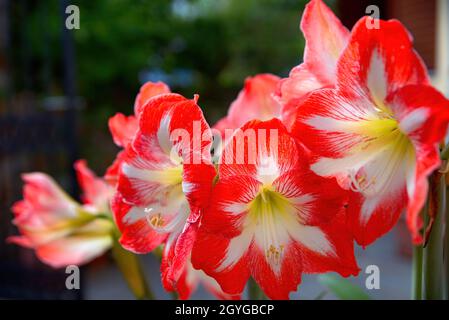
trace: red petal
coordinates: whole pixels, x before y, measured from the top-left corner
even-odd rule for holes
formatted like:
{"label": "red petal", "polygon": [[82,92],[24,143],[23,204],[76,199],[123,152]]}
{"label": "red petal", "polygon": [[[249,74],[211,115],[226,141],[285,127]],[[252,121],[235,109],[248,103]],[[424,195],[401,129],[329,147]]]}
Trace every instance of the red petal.
{"label": "red petal", "polygon": [[79,266],[88,263],[108,250],[112,244],[112,240],[109,235],[99,236],[93,236],[87,237],[83,235],[78,236],[74,235],[69,237],[59,239],[40,246],[36,249],[36,253],[40,260],[49,265],[55,268],[59,268],[71,265],[77,265]]}
{"label": "red petal", "polygon": [[111,187],[105,183],[103,179],[97,177],[87,166],[87,162],[84,160],[77,160],[74,165],[78,180],[80,186],[83,191],[83,196],[82,194],[83,202],[86,204],[92,205],[97,211],[104,213],[109,212],[109,203],[112,196],[113,191]]}
{"label": "red petal", "polygon": [[163,261],[161,265],[162,281],[167,290],[176,287],[176,283],[179,279],[184,271],[188,263],[193,245],[196,239],[199,222],[193,224],[187,223],[183,231],[177,238],[167,249],[168,243],[164,249]]}
{"label": "red petal", "polygon": [[[117,192],[112,203],[112,210],[114,213],[114,218],[117,225],[122,234],[120,240],[121,245],[126,249],[132,252],[140,254],[148,253],[153,250],[162,243],[166,239],[167,235],[158,233],[150,226],[146,219],[141,219],[131,223],[124,222],[123,219],[133,207],[125,203],[120,193]],[[142,207],[141,210],[145,210]]]}
{"label": "red petal", "polygon": [[216,175],[215,167],[211,164],[185,164],[183,167],[183,191],[187,198],[189,202],[192,212],[204,209],[210,201],[210,197],[212,190],[212,183]]}
{"label": "red petal", "polygon": [[282,103],[282,119],[287,128],[291,128],[296,117],[296,112],[298,107],[308,94],[317,89],[325,87],[329,84],[320,81],[309,69],[306,64],[301,64],[291,70],[289,77],[281,80],[279,87],[280,100]]}
{"label": "red petal", "polygon": [[[210,146],[212,137],[209,127],[204,118],[201,110],[194,100],[189,100],[177,94],[165,94],[157,97],[148,101],[147,106],[141,116],[140,121],[140,130],[133,144],[135,148],[141,156],[158,162],[162,158],[169,159],[170,153],[175,150],[183,159],[183,163],[201,163],[202,159],[206,163],[210,162]],[[166,137],[158,138],[158,130],[165,130]],[[187,136],[181,136],[182,133]]]}
{"label": "red petal", "polygon": [[376,203],[368,220],[364,222],[362,210],[364,202],[369,201],[359,193],[354,193],[350,198],[350,202],[348,208],[348,220],[352,228],[355,239],[359,245],[365,247],[371,244],[377,239],[391,230],[396,223],[405,206],[407,199],[405,187],[401,190],[396,190],[394,194],[389,194],[379,195],[380,199],[376,201]]}
{"label": "red petal", "polygon": [[215,279],[220,285],[222,290],[227,293],[233,295],[241,294],[250,275],[246,256],[243,256],[233,267],[221,272],[217,272],[216,270],[224,256],[230,240],[219,235],[208,232],[204,229],[198,232],[197,240],[194,245],[192,252],[192,263],[194,268],[203,270],[207,274]]}
{"label": "red petal", "polygon": [[[121,165],[117,189],[120,192],[127,203],[142,207],[145,207],[149,204],[160,200],[162,186],[159,181],[145,181],[144,170],[149,169],[155,170],[157,168],[163,167],[164,164],[167,164],[167,159],[165,162],[155,163],[150,160],[141,158],[130,144],[125,150],[125,154]],[[131,176],[123,171],[124,164],[139,171],[140,175],[136,174]]]}
{"label": "red petal", "polygon": [[285,300],[289,299],[289,293],[296,290],[301,281],[302,266],[301,255],[299,251],[294,246],[290,246],[285,254],[283,261],[281,270],[279,274],[275,274],[266,261],[265,254],[259,250],[255,245],[251,249],[251,253],[248,259],[250,266],[252,276],[267,296],[271,299],[281,299]]}
{"label": "red petal", "polygon": [[214,186],[210,201],[210,205],[203,217],[202,222],[202,227],[213,233],[218,233],[229,238],[237,236],[241,233],[238,222],[242,219],[243,212],[240,214],[229,212],[225,207],[231,207],[235,204],[247,204],[254,199],[261,185],[261,183],[250,176],[234,176],[230,177],[220,178],[217,184]]}
{"label": "red petal", "polygon": [[138,122],[136,117],[132,115],[127,117],[121,113],[117,113],[117,114],[110,118],[108,123],[109,127],[111,133],[115,144],[121,147],[125,147],[131,142],[135,135],[137,131],[138,127]]}
{"label": "red petal", "polygon": [[449,102],[442,94],[432,87],[425,85],[408,85],[396,91],[387,98],[387,101],[391,106],[396,117],[400,123],[401,129],[416,143],[422,145],[432,145],[436,147],[438,143],[442,141],[445,136],[449,121]]}
{"label": "red petal", "polygon": [[[346,98],[345,94],[333,89],[322,89],[314,92],[309,95],[298,108],[296,120],[292,128],[291,133],[294,137],[312,151],[312,158],[323,157],[337,158],[344,156],[348,149],[361,142],[360,134],[350,133],[335,130],[331,125],[340,120],[355,122],[365,120],[363,109],[367,102],[366,97],[360,97],[356,99],[350,100]],[[318,129],[310,124],[309,120],[317,117],[322,117],[329,121],[322,128]],[[348,105],[352,108],[348,110]]]}
{"label": "red petal", "polygon": [[[164,285],[166,289],[170,291],[174,291],[178,292],[180,300],[185,300],[189,299],[191,295],[197,288],[199,283],[200,283],[210,292],[219,299],[224,300],[240,300],[240,295],[229,295],[223,292],[220,287],[218,283],[213,278],[208,276],[202,271],[194,269],[189,258],[184,269],[184,270],[176,283],[175,287],[170,287],[170,284],[165,283]],[[161,267],[162,271],[166,267]],[[165,286],[167,284],[169,285],[169,287]],[[164,265],[164,259],[162,263]]]}
{"label": "red petal", "polygon": [[364,17],[357,22],[352,31],[349,43],[338,63],[339,86],[343,92],[347,90],[343,88],[360,88],[370,96],[373,101],[383,102],[386,97],[397,89],[409,84],[425,84],[429,83],[426,69],[421,59],[414,50],[411,36],[400,22],[396,20],[385,21],[381,20],[376,20],[379,24],[379,28],[369,28],[371,17]]}
{"label": "red petal", "polygon": [[160,94],[171,93],[170,88],[166,84],[162,82],[158,82],[154,83],[149,81],[142,85],[140,89],[139,93],[136,98],[134,106],[134,112],[136,116],[139,116],[143,108],[148,100],[153,97]]}
{"label": "red petal", "polygon": [[332,219],[322,223],[319,226],[321,230],[325,233],[328,240],[333,246],[335,249],[336,255],[320,255],[301,244],[297,244],[302,256],[302,267],[304,273],[321,273],[333,271],[336,272],[345,277],[352,275],[356,276],[360,270],[358,267],[354,254],[353,236],[347,225],[347,217],[345,211],[341,211],[332,218]]}
{"label": "red petal", "polygon": [[301,30],[303,31],[306,42],[304,54],[304,63],[292,69],[288,78],[282,80],[280,84],[278,93],[282,106],[282,118],[286,126],[290,129],[294,121],[295,115],[298,107],[308,94],[317,89],[336,86],[337,80],[337,76],[336,72],[338,60],[349,40],[349,31],[343,26],[339,20],[327,6],[320,0],[312,0],[306,7],[301,22]]}
{"label": "red petal", "polygon": [[56,182],[49,176],[43,173],[34,172],[21,175],[25,183],[23,190],[23,194],[24,200],[15,203],[12,210],[15,215],[14,223],[18,225],[27,225],[34,228],[54,225],[72,218],[76,218],[77,214],[78,204],[64,192]]}
{"label": "red petal", "polygon": [[336,63],[340,55],[347,43],[349,36],[349,31],[343,26],[339,20],[327,6],[320,0],[312,0],[306,7],[301,22],[301,29],[306,40],[306,45],[304,53],[304,60],[311,72],[323,83],[329,85],[335,84],[336,76]]}
{"label": "red petal", "polygon": [[247,123],[235,132],[234,136],[227,144],[221,155],[219,170],[220,178],[239,175],[247,175],[255,177],[258,175],[258,170],[264,174],[269,174],[270,168],[263,169],[273,163],[261,163],[269,158],[275,159],[276,165],[280,170],[279,174],[289,171],[293,167],[299,162],[305,162],[305,153],[295,142],[288,133],[284,125],[277,118],[272,120],[263,122],[256,120]]}
{"label": "red petal", "polygon": [[32,248],[34,247],[34,243],[28,238],[25,236],[11,236],[7,238],[7,243],[11,243],[14,244],[27,248]]}
{"label": "red petal", "polygon": [[416,172],[415,189],[413,195],[409,195],[409,200],[407,208],[407,214],[406,218],[409,229],[412,234],[413,241],[416,245],[422,243],[422,237],[420,233],[423,223],[420,216],[420,212],[424,205],[427,197],[428,185],[428,178],[431,173],[439,167],[440,163],[440,156],[437,148],[418,145],[417,148],[417,163]]}
{"label": "red petal", "polygon": [[127,152],[121,151],[117,154],[117,155],[113,162],[107,169],[104,176],[105,181],[110,185],[114,187],[117,185],[119,176],[121,163],[122,163],[125,157],[126,153]]}
{"label": "red petal", "polygon": [[[196,278],[192,284],[192,282],[189,278],[188,268],[185,268],[179,279],[176,284],[176,288],[172,287],[172,288],[168,287],[164,284],[165,289],[169,291],[175,291],[178,293],[180,301],[181,300],[188,300],[193,292],[197,289],[198,282]],[[161,263],[161,267],[162,269],[162,265]]]}

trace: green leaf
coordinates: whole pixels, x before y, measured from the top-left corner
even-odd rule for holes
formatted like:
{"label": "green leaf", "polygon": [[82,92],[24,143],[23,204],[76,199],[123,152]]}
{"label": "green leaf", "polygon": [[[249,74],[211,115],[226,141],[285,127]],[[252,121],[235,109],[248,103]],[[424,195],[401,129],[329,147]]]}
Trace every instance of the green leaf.
{"label": "green leaf", "polygon": [[371,298],[363,289],[356,285],[350,282],[349,280],[333,274],[323,274],[318,276],[318,280],[322,285],[326,286],[329,290],[331,292],[340,299],[345,300],[370,300]]}

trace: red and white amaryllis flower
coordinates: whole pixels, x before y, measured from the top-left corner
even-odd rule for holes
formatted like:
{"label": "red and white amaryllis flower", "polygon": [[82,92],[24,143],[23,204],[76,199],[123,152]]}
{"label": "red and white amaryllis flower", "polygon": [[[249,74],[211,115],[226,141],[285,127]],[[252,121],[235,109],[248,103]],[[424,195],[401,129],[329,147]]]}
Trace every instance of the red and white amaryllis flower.
{"label": "red and white amaryllis flower", "polygon": [[449,102],[436,90],[430,86],[425,67],[417,54],[413,49],[411,37],[401,23],[395,20],[379,21],[380,29],[371,28],[365,16],[354,26],[349,43],[338,62],[337,71],[338,78],[336,89],[323,89],[313,92],[297,109],[297,119],[292,132],[316,157],[311,167],[314,172],[325,177],[337,177],[344,188],[352,189],[354,193],[350,199],[349,216],[357,242],[364,246],[369,244],[392,228],[403,209],[407,207],[407,222],[416,244],[422,241],[419,231],[421,224],[419,213],[424,203],[428,188],[427,176],[440,165],[438,143],[444,138],[449,118]]}
{"label": "red and white amaryllis flower", "polygon": [[[336,271],[345,276],[358,273],[353,251],[353,238],[346,229],[344,210],[344,192],[333,179],[323,179],[310,171],[305,153],[288,133],[279,119],[264,122],[256,121],[249,122],[238,131],[224,149],[219,166],[219,179],[213,190],[209,206],[203,217],[200,229],[192,253],[192,263],[195,268],[204,270],[207,274],[215,278],[223,290],[229,294],[240,294],[250,276],[254,278],[269,297],[275,299],[287,299],[290,291],[295,291],[300,282],[302,273],[313,273],[331,271]],[[243,151],[243,158],[239,159],[239,152]]]}
{"label": "red and white amaryllis flower", "polygon": [[215,171],[210,158],[211,132],[197,103],[197,97],[193,100],[189,100],[177,94],[165,94],[151,98],[145,105],[139,117],[139,129],[135,137],[126,149],[120,169],[118,191],[113,207],[117,224],[122,234],[120,241],[124,248],[136,253],[148,253],[164,242],[163,281],[166,288],[171,288],[183,271],[194,240],[204,205],[210,194]]}
{"label": "red and white amaryllis flower", "polygon": [[104,181],[96,177],[86,166],[85,161],[78,161],[75,166],[80,184],[84,192],[83,197],[85,205],[79,204],[63,191],[52,178],[43,173],[31,173],[23,175],[24,184],[23,193],[24,199],[15,203],[12,209],[15,216],[14,223],[18,228],[21,235],[10,237],[9,241],[25,247],[35,249],[39,259],[50,266],[57,268],[73,264],[78,265],[85,264],[106,251],[112,246],[112,236],[113,224],[111,220],[105,219],[97,219],[99,214],[105,215],[110,214],[108,203],[111,197],[111,189]]}
{"label": "red and white amaryllis flower", "polygon": [[300,27],[304,35],[306,43],[304,54],[304,62],[292,69],[288,78],[282,79],[278,92],[282,106],[282,116],[284,120],[284,124],[289,128],[293,123],[297,105],[303,99],[311,92],[316,89],[335,86],[337,79],[337,61],[347,44],[350,34],[340,21],[328,7],[320,0],[312,0],[307,5],[304,11],[301,22]]}
{"label": "red and white amaryllis flower", "polygon": [[[118,113],[111,117],[108,122],[109,128],[115,144],[119,147],[125,148],[133,139],[138,129],[138,122],[139,116],[146,102],[153,97],[162,94],[170,93],[170,89],[164,82],[151,82],[149,81],[142,85],[134,103],[134,115],[127,116],[121,113]],[[119,152],[114,162],[107,170],[104,178],[113,185],[117,184],[118,172],[121,161],[124,156],[123,152]]]}

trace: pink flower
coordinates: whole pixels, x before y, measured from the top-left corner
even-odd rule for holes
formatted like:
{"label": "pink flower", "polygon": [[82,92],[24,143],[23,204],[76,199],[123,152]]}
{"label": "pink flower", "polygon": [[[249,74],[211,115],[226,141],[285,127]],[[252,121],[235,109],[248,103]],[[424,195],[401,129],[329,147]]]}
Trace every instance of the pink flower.
{"label": "pink flower", "polygon": [[15,216],[13,223],[17,226],[21,235],[9,237],[8,241],[35,250],[38,257],[44,263],[56,268],[73,264],[78,265],[85,264],[106,251],[112,246],[112,238],[113,222],[108,219],[97,219],[99,214],[110,215],[109,202],[112,190],[105,182],[95,176],[86,166],[85,161],[78,161],[75,166],[80,184],[84,192],[85,205],[79,204],[63,191],[52,178],[43,173],[29,173],[22,176],[25,183],[23,190],[24,199],[17,202],[13,205],[12,210]]}

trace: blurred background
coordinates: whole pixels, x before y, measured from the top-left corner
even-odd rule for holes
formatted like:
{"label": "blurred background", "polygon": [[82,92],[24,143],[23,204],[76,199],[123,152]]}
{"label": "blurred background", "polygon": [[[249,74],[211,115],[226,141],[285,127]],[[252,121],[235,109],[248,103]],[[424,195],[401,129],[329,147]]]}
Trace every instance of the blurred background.
{"label": "blurred background", "polygon": [[[148,80],[166,82],[172,90],[191,98],[196,92],[200,94],[199,103],[211,125],[225,114],[229,105],[237,95],[246,76],[267,72],[286,77],[290,69],[301,62],[304,40],[299,30],[299,23],[306,0],[99,0],[94,1],[38,0],[0,0],[0,298],[111,299],[132,298],[118,272],[107,257],[100,258],[82,269],[82,290],[66,290],[64,270],[53,270],[36,260],[33,252],[5,243],[6,237],[17,232],[11,221],[10,205],[21,197],[20,172],[43,171],[50,174],[76,198],[77,188],[72,167],[73,161],[83,157],[100,176],[113,160],[118,150],[113,143],[107,127],[108,118],[118,112],[132,114],[134,99],[141,84]],[[402,21],[415,37],[415,46],[433,75],[436,85],[446,93],[448,69],[446,58],[448,38],[448,5],[446,0],[335,1],[326,1],[349,29],[364,14],[368,5],[378,5],[382,19],[396,18]],[[381,271],[381,289],[367,292],[375,298],[408,299],[411,275],[409,238],[402,220],[393,232],[366,250],[357,250],[362,270],[361,275],[352,281],[363,285],[365,280],[364,268],[372,263],[378,265]],[[149,256],[144,258],[147,273],[159,298],[168,298],[161,288],[157,263]],[[305,276],[299,298],[312,299],[323,291],[313,276]],[[80,7],[80,29],[70,30],[65,29],[66,7],[71,4]],[[204,290],[199,290],[192,298],[211,298]]]}

